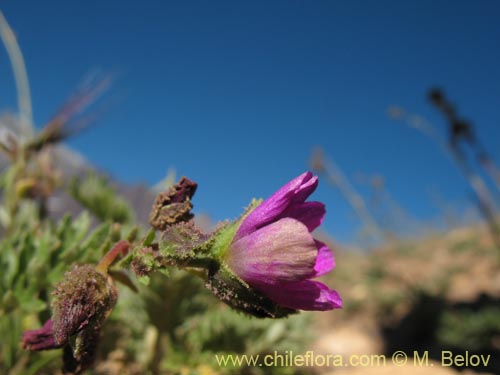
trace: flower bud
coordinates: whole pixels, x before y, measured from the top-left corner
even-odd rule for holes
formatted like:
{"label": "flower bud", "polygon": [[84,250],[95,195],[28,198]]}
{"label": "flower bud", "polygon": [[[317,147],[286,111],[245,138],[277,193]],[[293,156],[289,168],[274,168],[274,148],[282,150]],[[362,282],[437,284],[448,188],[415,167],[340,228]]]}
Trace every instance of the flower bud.
{"label": "flower bud", "polygon": [[[64,278],[57,286],[53,294],[52,309],[53,332],[55,343],[60,346],[64,346],[64,366],[65,370],[79,373],[89,366],[93,361],[97,346],[100,332],[105,320],[111,312],[117,300],[117,291],[104,274],[99,272],[93,267],[89,265],[75,265],[73,269],[65,274]],[[75,342],[71,349],[68,344],[71,337],[75,336]]]}
{"label": "flower bud", "polygon": [[55,339],[57,343],[62,344],[68,341],[69,337],[84,329],[97,327],[101,327],[104,321],[111,311],[115,304],[117,299],[117,290],[107,281],[107,277],[95,270],[95,268],[89,265],[75,265],[72,270],[66,273],[64,279],[57,286],[53,294],[54,298],[52,303],[53,315],[53,326]]}
{"label": "flower bud", "polygon": [[190,220],[193,216],[190,211],[193,207],[191,199],[195,192],[197,187],[196,183],[183,176],[178,183],[174,185],[164,192],[158,194],[150,215],[150,223],[153,228],[163,231],[169,226],[177,223]]}

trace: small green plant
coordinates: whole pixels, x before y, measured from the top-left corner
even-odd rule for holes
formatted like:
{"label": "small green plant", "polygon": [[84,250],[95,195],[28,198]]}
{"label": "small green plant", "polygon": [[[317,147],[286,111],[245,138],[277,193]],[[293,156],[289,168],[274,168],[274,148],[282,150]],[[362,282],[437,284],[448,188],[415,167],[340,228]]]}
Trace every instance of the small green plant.
{"label": "small green plant", "polygon": [[[323,205],[315,201],[312,214],[301,221],[300,208],[291,197],[298,195],[303,202],[317,185],[317,178],[307,173],[293,180],[266,202],[255,201],[238,221],[222,224],[214,233],[202,233],[193,222],[191,199],[197,186],[186,178],[157,196],[150,217],[152,229],[146,231],[135,221],[132,209],[108,184],[106,180],[93,173],[74,179],[67,186],[49,150],[62,137],[53,126],[49,133],[45,128],[33,140],[23,143],[13,138],[3,148],[12,162],[0,177],[2,192],[1,213],[3,236],[0,242],[0,266],[3,271],[0,278],[0,334],[4,338],[0,344],[0,367],[6,375],[56,373],[62,368],[66,374],[85,374],[96,362],[103,361],[118,350],[125,354],[120,359],[124,374],[136,369],[154,374],[178,373],[184,368],[196,373],[207,367],[230,374],[241,373],[241,368],[219,368],[214,356],[219,353],[251,355],[302,349],[307,340],[307,316],[295,315],[300,310],[327,310],[341,306],[340,296],[323,284],[312,279],[329,271],[333,265],[333,258],[326,245],[315,241],[310,233],[319,224],[324,213]],[[65,187],[84,210],[76,219],[68,214],[58,221],[50,217],[49,202],[54,193]],[[265,217],[276,203],[286,204],[272,217]],[[294,369],[267,368],[273,373],[293,373]],[[277,318],[292,315],[286,320],[263,320],[248,316]],[[263,374],[258,368],[246,368],[247,373]],[[227,304],[221,304],[208,291]]]}

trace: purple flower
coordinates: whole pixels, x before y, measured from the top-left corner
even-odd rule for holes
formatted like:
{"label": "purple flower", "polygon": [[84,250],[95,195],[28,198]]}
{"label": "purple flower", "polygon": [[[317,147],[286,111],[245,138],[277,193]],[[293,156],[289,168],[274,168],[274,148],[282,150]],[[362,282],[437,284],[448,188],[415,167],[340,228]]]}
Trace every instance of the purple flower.
{"label": "purple flower", "polygon": [[320,282],[311,280],[332,270],[335,265],[333,255],[329,248],[323,243],[314,239],[311,232],[321,224],[325,213],[325,206],[319,202],[304,202],[317,186],[319,179],[310,172],[305,172],[285,185],[246,216],[239,226],[226,254],[226,262],[233,272],[252,287],[279,305],[288,308],[306,310],[329,310],[342,307],[342,300],[338,293]]}

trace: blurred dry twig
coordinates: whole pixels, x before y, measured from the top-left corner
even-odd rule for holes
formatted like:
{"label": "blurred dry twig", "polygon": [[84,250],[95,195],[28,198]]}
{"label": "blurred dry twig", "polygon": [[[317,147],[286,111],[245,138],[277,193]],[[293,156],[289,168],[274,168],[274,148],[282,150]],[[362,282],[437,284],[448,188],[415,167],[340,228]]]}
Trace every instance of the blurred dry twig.
{"label": "blurred dry twig", "polygon": [[12,67],[17,90],[19,112],[20,118],[21,133],[25,138],[32,138],[34,131],[33,124],[31,98],[29,82],[23,56],[14,33],[10,27],[1,10],[0,11],[0,36],[8,54]]}
{"label": "blurred dry twig", "polygon": [[386,235],[379,226],[370,211],[369,211],[365,202],[361,195],[356,191],[342,171],[335,163],[334,161],[325,157],[322,149],[318,147],[313,152],[310,163],[312,169],[316,172],[325,176],[327,180],[333,187],[337,188],[344,198],[346,200],[362,223],[363,225],[363,229],[368,237],[372,239],[376,242],[381,240],[386,239]]}

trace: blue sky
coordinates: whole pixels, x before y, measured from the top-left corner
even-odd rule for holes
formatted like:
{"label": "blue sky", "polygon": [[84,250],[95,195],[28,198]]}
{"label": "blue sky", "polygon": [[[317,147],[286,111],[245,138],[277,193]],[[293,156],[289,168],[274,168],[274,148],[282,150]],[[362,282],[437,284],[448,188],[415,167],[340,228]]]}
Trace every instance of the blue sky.
{"label": "blue sky", "polygon": [[[429,220],[441,214],[428,193],[437,190],[445,200],[458,206],[468,206],[471,197],[463,178],[435,145],[419,133],[387,117],[387,107],[397,104],[428,119],[444,133],[445,123],[426,100],[426,91],[435,84],[445,89],[462,114],[475,122],[477,131],[496,161],[500,161],[500,21],[500,3],[493,1],[196,1],[11,1],[2,1],[2,10],[15,31],[24,54],[30,79],[35,119],[39,125],[48,120],[88,73],[97,69],[117,75],[111,92],[122,98],[95,126],[69,143],[93,163],[122,181],[155,183],[164,177],[169,166],[200,183],[194,205],[198,212],[206,212],[216,219],[235,218],[252,197],[266,197],[282,184],[307,169],[312,147],[321,145],[363,193],[367,187],[357,184],[357,175],[383,174],[387,188],[397,202],[419,220]],[[328,213],[323,227],[339,241],[349,242],[359,226],[347,203],[323,180],[314,198],[326,202]],[[0,108],[15,108],[15,88],[5,51],[0,52]]]}

